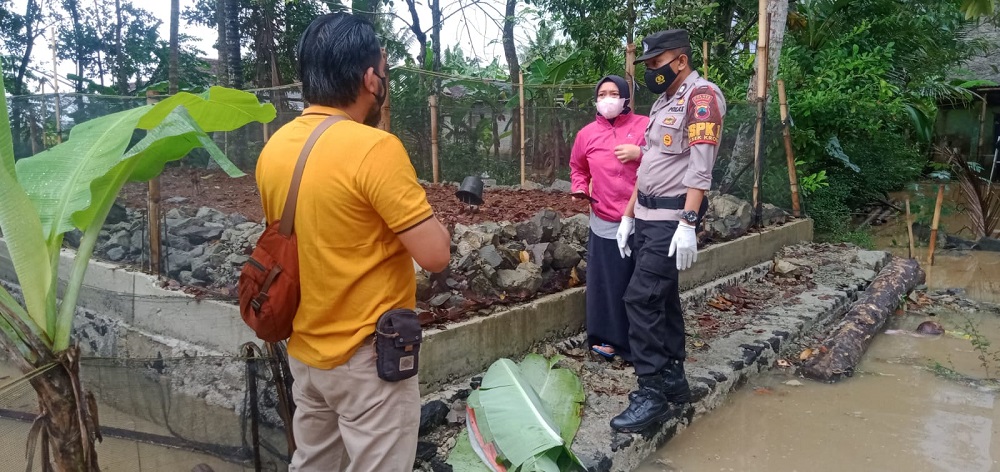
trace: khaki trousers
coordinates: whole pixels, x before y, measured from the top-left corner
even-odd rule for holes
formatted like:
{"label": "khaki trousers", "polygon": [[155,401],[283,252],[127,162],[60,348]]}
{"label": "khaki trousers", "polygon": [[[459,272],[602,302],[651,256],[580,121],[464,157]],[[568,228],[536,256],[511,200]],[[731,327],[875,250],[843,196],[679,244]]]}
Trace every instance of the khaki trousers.
{"label": "khaki trousers", "polygon": [[327,370],[314,368],[290,357],[289,365],[294,380],[292,390],[296,408],[292,425],[297,447],[289,467],[290,472],[411,472],[415,458],[420,416],[420,401],[417,376],[398,382],[385,382],[377,376],[374,346],[366,341],[346,364]]}

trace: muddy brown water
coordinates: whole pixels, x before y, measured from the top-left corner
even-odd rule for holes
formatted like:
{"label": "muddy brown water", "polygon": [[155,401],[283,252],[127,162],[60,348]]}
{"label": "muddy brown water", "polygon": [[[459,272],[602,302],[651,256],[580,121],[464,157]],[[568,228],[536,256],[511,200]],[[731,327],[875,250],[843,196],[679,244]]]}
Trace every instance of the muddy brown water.
{"label": "muddy brown water", "polygon": [[[952,309],[935,309],[935,317],[912,314],[892,317],[886,329],[913,330],[922,322],[933,318],[949,331],[944,336],[928,338],[880,334],[873,342],[854,377],[833,385],[813,382],[779,370],[756,379],[730,397],[724,405],[701,418],[658,451],[639,468],[640,472],[686,472],[717,471],[760,472],[889,471],[1000,472],[1000,407],[995,385],[970,381],[988,377],[982,363],[967,336],[971,325],[993,343],[989,349],[1000,354],[1000,316],[993,312],[965,312]],[[929,289],[963,288],[967,298],[1000,304],[1000,254],[979,252],[942,252],[936,254],[934,267],[924,264]],[[905,226],[896,225],[904,232],[901,238],[888,231],[879,236],[879,243],[888,247],[892,238],[905,245],[884,248],[900,256],[907,257]],[[1000,359],[989,361],[989,377],[1000,378]],[[919,259],[926,259],[926,248],[918,248]]]}

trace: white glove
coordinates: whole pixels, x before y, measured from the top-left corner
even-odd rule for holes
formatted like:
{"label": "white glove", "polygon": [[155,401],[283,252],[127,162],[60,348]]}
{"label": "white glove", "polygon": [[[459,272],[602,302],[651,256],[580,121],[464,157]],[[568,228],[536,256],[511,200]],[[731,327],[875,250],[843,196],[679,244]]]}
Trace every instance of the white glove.
{"label": "white glove", "polygon": [[623,216],[616,235],[617,244],[622,258],[624,259],[632,253],[631,249],[628,245],[628,237],[634,232],[634,218],[626,216]]}
{"label": "white glove", "polygon": [[695,232],[695,227],[687,225],[683,223],[679,223],[671,242],[668,253],[668,257],[672,257],[676,254],[676,265],[678,270],[685,270],[691,267],[693,263],[697,261],[697,238]]}

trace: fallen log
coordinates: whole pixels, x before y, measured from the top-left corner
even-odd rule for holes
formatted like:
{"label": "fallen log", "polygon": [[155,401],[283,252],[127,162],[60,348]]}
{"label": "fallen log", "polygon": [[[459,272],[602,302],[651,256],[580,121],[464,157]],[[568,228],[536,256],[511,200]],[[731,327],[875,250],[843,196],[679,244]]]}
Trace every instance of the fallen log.
{"label": "fallen log", "polygon": [[805,377],[821,381],[834,382],[853,375],[854,369],[875,336],[880,331],[888,317],[895,311],[903,297],[916,287],[925,282],[925,274],[916,261],[911,259],[894,258],[879,273],[874,280],[848,311],[844,318],[834,329],[831,335],[827,338],[818,354],[805,361],[801,370]]}

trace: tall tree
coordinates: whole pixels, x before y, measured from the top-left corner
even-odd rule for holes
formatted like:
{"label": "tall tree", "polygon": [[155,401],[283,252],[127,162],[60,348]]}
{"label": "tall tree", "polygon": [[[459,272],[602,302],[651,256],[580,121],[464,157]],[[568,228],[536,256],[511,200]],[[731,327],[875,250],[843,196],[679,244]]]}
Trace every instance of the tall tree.
{"label": "tall tree", "polygon": [[218,56],[217,67],[219,83],[224,86],[229,86],[229,73],[228,69],[229,65],[226,54],[229,48],[226,24],[226,16],[228,0],[214,0],[215,11],[215,15],[214,19],[218,34],[216,45]]}
{"label": "tall tree", "polygon": [[75,63],[76,69],[75,91],[79,93],[84,91],[84,83],[85,69],[89,65],[88,50],[84,43],[84,26],[81,20],[82,13],[79,4],[79,0],[63,0],[63,7],[70,17],[71,21],[71,35],[73,47],[71,56]]}
{"label": "tall tree", "polygon": [[228,78],[229,87],[239,89],[243,88],[243,72],[241,48],[240,23],[240,0],[225,0],[225,5],[226,51],[226,55]]}
{"label": "tall tree", "polygon": [[[511,81],[514,85],[514,93],[516,94],[521,86],[520,75],[521,70],[514,37],[514,28],[516,20],[516,14],[517,0],[506,0],[505,16],[503,24],[502,41],[505,55],[509,70]],[[513,107],[512,118],[512,149],[519,149],[523,130],[521,129],[519,117],[521,112],[519,104]]]}
{"label": "tall tree", "polygon": [[179,58],[178,42],[180,11],[179,4],[179,0],[171,0],[170,25],[169,52],[169,93],[172,95],[177,93],[179,76],[178,74]]}
{"label": "tall tree", "polygon": [[21,42],[24,48],[24,52],[19,63],[14,81],[14,88],[10,91],[15,95],[20,95],[26,93],[25,79],[33,50],[35,41],[41,36],[42,32],[39,27],[42,16],[41,7],[37,0],[28,0],[26,6],[26,11],[23,17],[23,25],[24,31]]}

